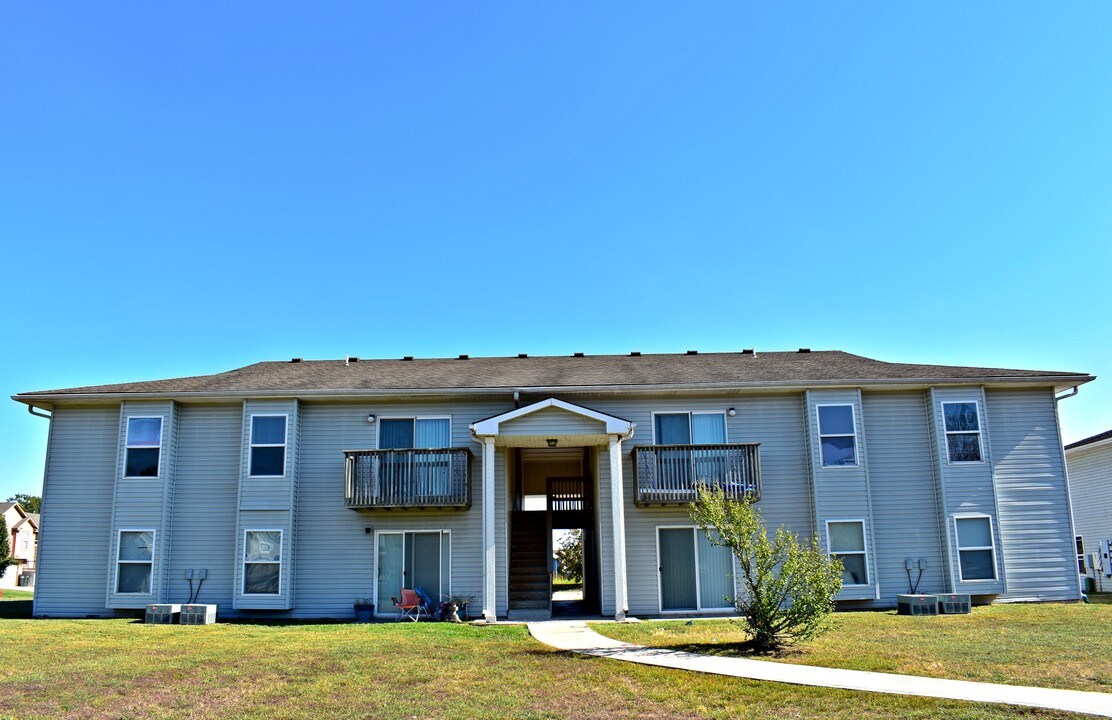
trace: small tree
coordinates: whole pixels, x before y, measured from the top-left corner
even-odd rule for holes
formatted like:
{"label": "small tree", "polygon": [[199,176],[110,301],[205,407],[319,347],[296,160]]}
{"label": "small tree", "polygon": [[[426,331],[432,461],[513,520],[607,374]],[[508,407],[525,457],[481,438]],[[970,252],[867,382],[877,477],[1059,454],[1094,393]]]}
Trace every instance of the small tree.
{"label": "small tree", "polygon": [[809,543],[801,542],[795,534],[780,526],[770,539],[761,514],[750,498],[740,501],[727,499],[720,488],[699,487],[697,500],[691,507],[691,517],[716,545],[728,547],[736,558],[743,595],[734,599],[735,608],[747,621],[752,637],[753,649],[759,652],[771,652],[795,642],[813,638],[825,630],[825,620],[834,609],[834,600],[842,586],[842,563],[824,552],[813,537]]}
{"label": "small tree", "polygon": [[18,561],[11,557],[10,538],[6,521],[2,515],[0,515],[0,578],[3,578],[9,566],[17,565]]}
{"label": "small tree", "polygon": [[583,582],[583,535],[582,530],[576,529],[569,532],[562,537],[555,552],[558,565],[558,571],[559,575],[576,583]]}
{"label": "small tree", "polygon": [[41,497],[22,493],[18,493],[8,498],[8,502],[15,502],[19,503],[23,510],[29,513],[41,513]]}

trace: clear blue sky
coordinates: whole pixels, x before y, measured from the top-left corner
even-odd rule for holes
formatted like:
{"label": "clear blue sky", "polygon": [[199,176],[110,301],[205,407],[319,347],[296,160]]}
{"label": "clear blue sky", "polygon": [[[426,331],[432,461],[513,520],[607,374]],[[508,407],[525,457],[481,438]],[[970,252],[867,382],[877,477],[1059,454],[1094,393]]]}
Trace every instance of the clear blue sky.
{"label": "clear blue sky", "polygon": [[[633,3],[627,4],[337,3],[16,3],[0,7],[0,218],[3,393],[221,371],[264,359],[372,356],[766,349],[843,349],[881,359],[1085,371],[1104,376],[1061,405],[1067,441],[1112,428],[1112,291],[1112,6],[1107,3]],[[9,400],[0,405],[0,495],[40,489],[46,424]]]}

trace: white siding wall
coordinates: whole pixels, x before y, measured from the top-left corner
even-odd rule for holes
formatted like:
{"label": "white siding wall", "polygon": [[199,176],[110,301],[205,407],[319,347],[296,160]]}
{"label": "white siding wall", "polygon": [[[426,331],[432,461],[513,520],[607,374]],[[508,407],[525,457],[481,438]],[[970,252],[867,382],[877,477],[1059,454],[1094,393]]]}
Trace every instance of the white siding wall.
{"label": "white siding wall", "polygon": [[[1066,451],[1066,458],[1076,535],[1082,535],[1086,555],[1100,552],[1100,543],[1104,540],[1112,539],[1112,441],[1106,441]],[[1098,591],[1112,591],[1112,578],[1101,572],[1087,571],[1087,575],[1096,579]],[[1109,567],[1109,558],[1101,558],[1106,572]]]}

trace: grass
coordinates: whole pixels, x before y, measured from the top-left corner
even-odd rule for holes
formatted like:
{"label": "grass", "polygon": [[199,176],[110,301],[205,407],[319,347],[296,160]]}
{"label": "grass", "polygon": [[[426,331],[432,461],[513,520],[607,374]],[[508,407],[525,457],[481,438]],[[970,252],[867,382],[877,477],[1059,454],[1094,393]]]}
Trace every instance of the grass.
{"label": "grass", "polygon": [[532,640],[523,626],[482,627],[425,623],[367,625],[224,623],[205,627],[155,626],[121,620],[0,620],[0,636],[12,641],[0,643],[0,718],[387,718],[584,718],[588,720],[687,718],[1070,718],[1064,713],[756,682],[639,665],[554,651]]}
{"label": "grass", "polygon": [[[1112,604],[1015,604],[975,607],[972,614],[929,617],[897,616],[894,611],[843,613],[832,616],[830,632],[801,647],[771,659],[792,663],[1000,683],[1112,692]],[[638,624],[593,624],[594,629],[602,634],[631,643],[716,654],[745,655],[745,635],[741,623],[730,620],[701,620],[688,624],[684,621],[655,621]]]}

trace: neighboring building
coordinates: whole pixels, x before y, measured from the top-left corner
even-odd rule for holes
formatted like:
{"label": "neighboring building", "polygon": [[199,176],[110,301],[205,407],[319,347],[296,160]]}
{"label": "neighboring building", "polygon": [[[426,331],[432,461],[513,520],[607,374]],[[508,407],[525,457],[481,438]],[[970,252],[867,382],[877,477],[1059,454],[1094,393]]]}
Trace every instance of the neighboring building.
{"label": "neighboring building", "polygon": [[36,569],[36,557],[39,528],[39,514],[26,512],[19,503],[11,502],[0,503],[0,516],[4,517],[9,535],[10,551],[17,564],[9,567],[0,581],[0,589],[22,587],[29,588],[34,585]]}
{"label": "neighboring building", "polygon": [[585,612],[616,616],[727,611],[732,557],[693,529],[687,510],[695,481],[714,482],[736,497],[755,492],[766,521],[817,539],[845,565],[842,607],[889,607],[906,591],[970,593],[985,601],[1073,600],[1080,592],[1055,394],[1094,379],[1077,373],[887,363],[841,352],[748,352],[594,356],[264,362],[216,375],[19,394],[14,399],[51,418],[43,494],[44,524],[35,610],[37,616],[104,616],[153,602],[184,602],[189,589],[185,574],[206,575],[199,601],[219,603],[221,615],[352,617],[354,597],[374,597],[378,614],[388,614],[401,587],[421,587],[428,595],[473,597],[469,615],[525,617],[549,613],[551,530],[583,528],[585,537]]}
{"label": "neighboring building", "polygon": [[1112,430],[1066,445],[1065,452],[1073,507],[1079,572],[1091,578],[1093,589],[1104,592],[1112,592],[1112,563],[1109,556],[1109,545],[1112,541]]}

